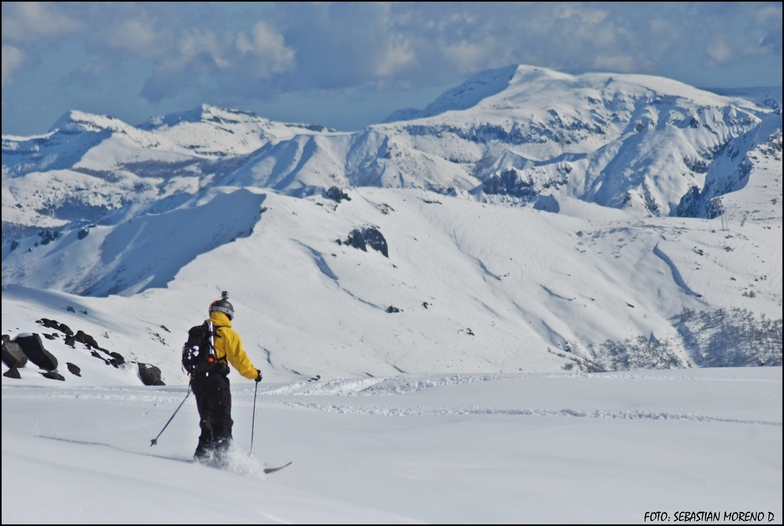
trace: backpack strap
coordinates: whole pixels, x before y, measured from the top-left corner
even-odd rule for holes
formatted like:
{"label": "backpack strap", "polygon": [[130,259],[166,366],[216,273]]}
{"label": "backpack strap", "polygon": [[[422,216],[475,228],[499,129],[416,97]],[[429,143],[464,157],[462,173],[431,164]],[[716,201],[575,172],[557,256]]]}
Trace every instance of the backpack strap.
{"label": "backpack strap", "polygon": [[227,356],[220,358],[217,357],[217,350],[215,345],[215,341],[216,337],[220,337],[218,331],[222,327],[214,328],[214,327],[211,321],[209,321],[210,334],[211,342],[211,355],[216,363],[220,363],[227,364]]}
{"label": "backpack strap", "polygon": [[215,332],[213,324],[211,321],[207,321],[206,324],[209,331],[210,339],[210,354],[212,355],[216,354],[215,351]]}

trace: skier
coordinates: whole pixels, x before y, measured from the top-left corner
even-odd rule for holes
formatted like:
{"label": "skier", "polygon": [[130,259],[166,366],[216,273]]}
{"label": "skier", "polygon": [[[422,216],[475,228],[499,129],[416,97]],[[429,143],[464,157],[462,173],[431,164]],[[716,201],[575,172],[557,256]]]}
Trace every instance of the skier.
{"label": "skier", "polygon": [[228,301],[228,294],[224,292],[221,299],[211,302],[209,309],[210,320],[214,328],[215,364],[205,371],[201,371],[192,375],[191,384],[197,403],[200,420],[201,435],[194,456],[195,461],[209,461],[213,459],[220,461],[225,455],[232,441],[231,399],[228,362],[244,377],[259,382],[263,379],[261,371],[255,368],[243,348],[241,337],[231,328],[234,315],[233,305]]}

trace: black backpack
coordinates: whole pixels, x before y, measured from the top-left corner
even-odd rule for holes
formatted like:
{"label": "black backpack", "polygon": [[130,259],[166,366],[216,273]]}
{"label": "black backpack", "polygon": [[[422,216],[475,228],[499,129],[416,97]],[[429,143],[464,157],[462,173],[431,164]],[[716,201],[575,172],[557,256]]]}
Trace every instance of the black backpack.
{"label": "black backpack", "polygon": [[184,345],[182,351],[182,365],[184,369],[188,374],[192,375],[207,371],[211,369],[217,364],[217,360],[213,343],[214,332],[211,323],[205,322],[204,324],[195,326],[190,329],[188,339]]}

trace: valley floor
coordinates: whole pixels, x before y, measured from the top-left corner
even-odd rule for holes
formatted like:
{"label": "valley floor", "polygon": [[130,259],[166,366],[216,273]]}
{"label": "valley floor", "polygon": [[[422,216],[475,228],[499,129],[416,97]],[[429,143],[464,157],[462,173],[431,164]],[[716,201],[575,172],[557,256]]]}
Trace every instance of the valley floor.
{"label": "valley floor", "polygon": [[[250,522],[644,522],[646,512],[665,511],[673,522],[675,512],[765,512],[772,512],[777,523],[782,521],[782,371],[781,367],[640,371],[594,374],[501,374],[421,375],[260,385],[257,401],[253,460],[238,452],[233,473],[179,461],[189,459],[197,442],[198,416],[191,396],[153,449],[149,445],[186,394],[186,387],[83,386],[71,387],[3,384],[2,391],[2,522],[121,523]],[[235,378],[233,415],[236,447],[244,452],[250,445],[254,384]],[[260,467],[290,462],[294,464],[279,472],[264,476]]]}

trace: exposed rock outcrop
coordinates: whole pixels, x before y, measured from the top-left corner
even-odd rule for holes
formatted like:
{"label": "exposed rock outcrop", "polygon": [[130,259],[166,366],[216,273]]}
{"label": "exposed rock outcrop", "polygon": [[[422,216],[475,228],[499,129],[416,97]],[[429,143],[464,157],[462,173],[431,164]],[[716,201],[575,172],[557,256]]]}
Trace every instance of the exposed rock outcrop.
{"label": "exposed rock outcrop", "polygon": [[328,190],[324,191],[323,196],[324,198],[332,200],[338,203],[344,200],[351,201],[350,197],[336,186],[331,186]]}
{"label": "exposed rock outcrop", "polygon": [[152,385],[161,386],[166,384],[161,379],[161,370],[157,367],[146,363],[138,362],[139,375],[144,385]]}
{"label": "exposed rock outcrop", "polygon": [[375,250],[381,252],[384,256],[388,258],[388,245],[385,238],[377,228],[371,226],[354,229],[349,235],[346,241],[337,240],[339,244],[345,244],[367,252],[367,245]]}
{"label": "exposed rock outcrop", "polygon": [[22,349],[16,341],[9,341],[7,335],[3,335],[2,348],[2,360],[9,368],[13,369],[24,366],[27,362],[28,359]]}
{"label": "exposed rock outcrop", "polygon": [[40,368],[49,371],[57,370],[58,362],[56,357],[44,348],[43,343],[39,334],[34,333],[26,335],[18,335],[14,341],[18,343],[24,353],[29,359],[32,362]]}

